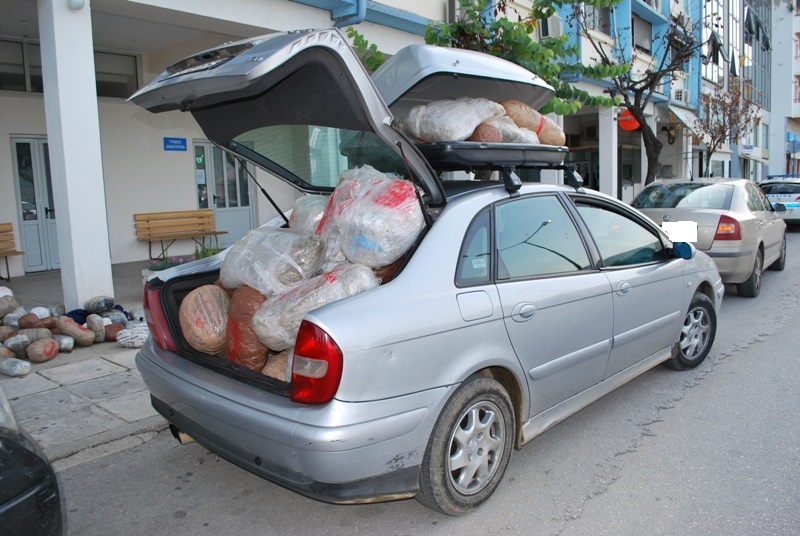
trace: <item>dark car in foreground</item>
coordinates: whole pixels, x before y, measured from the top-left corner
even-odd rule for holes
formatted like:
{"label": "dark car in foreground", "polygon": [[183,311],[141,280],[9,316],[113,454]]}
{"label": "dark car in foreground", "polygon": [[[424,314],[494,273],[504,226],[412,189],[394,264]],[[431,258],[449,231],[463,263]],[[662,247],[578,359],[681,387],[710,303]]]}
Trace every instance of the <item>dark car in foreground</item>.
{"label": "dark car in foreground", "polygon": [[[428,507],[452,515],[468,513],[489,499],[504,475],[513,450],[647,370],[663,363],[675,369],[697,367],[711,350],[724,289],[712,259],[687,243],[674,243],[649,218],[611,197],[581,187],[579,178],[561,166],[567,148],[532,143],[476,142],[467,140],[421,142],[401,131],[395,119],[411,107],[455,97],[513,99],[536,109],[549,101],[554,91],[533,74],[507,61],[470,51],[416,45],[400,51],[370,77],[342,35],[336,29],[283,34],[214,49],[175,64],[130,100],[151,111],[190,110],[211,141],[305,193],[331,196],[321,222],[347,214],[367,190],[341,190],[353,182],[344,178],[370,170],[390,174],[398,191],[411,189],[413,202],[403,206],[420,217],[421,230],[409,247],[392,265],[378,267],[379,284],[345,298],[302,309],[288,355],[270,346],[270,361],[291,355],[286,375],[266,375],[238,362],[240,354],[225,346],[226,355],[198,348],[186,335],[195,325],[209,326],[208,317],[184,315],[182,307],[202,288],[226,302],[215,283],[246,248],[235,245],[216,258],[209,258],[152,277],[145,284],[145,305],[152,336],[135,359],[155,406],[182,438],[186,434],[211,450],[260,475],[305,495],[336,503],[362,503],[415,497]],[[342,267],[359,266],[350,256],[376,242],[365,237],[377,228],[397,228],[379,216],[360,227],[353,240],[344,240],[346,225],[326,237],[351,263],[315,273],[307,282],[335,282]],[[523,182],[518,171],[564,170],[569,185]],[[299,287],[269,295],[253,319],[277,304],[297,303]],[[376,213],[395,206],[395,196],[381,196]],[[352,201],[352,205],[336,205],[339,196]],[[210,327],[223,329],[223,314]]]}
{"label": "dark car in foreground", "polygon": [[61,493],[56,475],[46,456],[30,435],[18,426],[4,393],[0,387],[0,533],[4,536],[41,536],[60,535],[65,532]]}
{"label": "dark car in foreground", "polygon": [[783,270],[786,262],[786,225],[781,216],[787,208],[778,202],[774,208],[757,184],[749,180],[730,178],[710,178],[685,180],[658,180],[647,186],[632,202],[633,206],[660,224],[668,222],[692,222],[696,224],[697,240],[694,245],[714,260],[725,284],[736,284],[738,295],[755,298],[760,293],[762,274],[765,268],[778,271]]}

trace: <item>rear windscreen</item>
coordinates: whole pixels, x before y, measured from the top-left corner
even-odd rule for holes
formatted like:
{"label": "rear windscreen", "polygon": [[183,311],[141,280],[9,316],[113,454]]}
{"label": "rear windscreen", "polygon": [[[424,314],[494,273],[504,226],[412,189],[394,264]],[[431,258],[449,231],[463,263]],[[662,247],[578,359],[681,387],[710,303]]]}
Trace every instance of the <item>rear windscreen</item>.
{"label": "rear windscreen", "polygon": [[800,184],[774,183],[776,184],[762,184],[761,187],[764,193],[774,195],[791,195],[800,194]]}
{"label": "rear windscreen", "polygon": [[725,184],[687,183],[677,183],[675,184],[661,184],[648,186],[633,201],[632,206],[639,209],[654,208],[695,208],[729,210],[734,189],[733,185]]}

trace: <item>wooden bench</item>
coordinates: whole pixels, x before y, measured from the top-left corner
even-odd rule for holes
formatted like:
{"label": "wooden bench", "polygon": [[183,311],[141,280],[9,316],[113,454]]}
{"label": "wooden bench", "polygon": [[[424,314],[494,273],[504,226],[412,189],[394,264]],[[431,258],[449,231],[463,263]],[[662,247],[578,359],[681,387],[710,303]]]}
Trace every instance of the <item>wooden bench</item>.
{"label": "wooden bench", "polygon": [[[217,231],[213,210],[209,209],[197,210],[133,214],[137,240],[148,241],[150,259],[156,260],[164,260],[168,249],[177,239],[191,239],[205,248],[205,237],[214,237],[216,245],[218,246],[218,235],[227,234],[227,231]],[[154,258],[152,254],[152,246],[153,242],[159,242],[161,249],[160,254]]]}
{"label": "wooden bench", "polygon": [[8,261],[9,256],[23,255],[25,253],[15,249],[15,244],[12,223],[0,223],[0,257],[4,257],[7,277],[3,277],[0,273],[0,279],[10,281],[10,273]]}

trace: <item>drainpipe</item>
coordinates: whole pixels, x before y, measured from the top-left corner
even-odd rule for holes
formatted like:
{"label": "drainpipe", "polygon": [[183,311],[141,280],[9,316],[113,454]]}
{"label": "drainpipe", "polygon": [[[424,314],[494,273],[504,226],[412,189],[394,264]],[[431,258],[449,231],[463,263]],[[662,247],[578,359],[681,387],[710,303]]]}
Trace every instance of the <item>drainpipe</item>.
{"label": "drainpipe", "polygon": [[336,21],[334,25],[336,28],[340,28],[361,23],[365,20],[367,8],[367,0],[355,0],[355,13],[348,17]]}

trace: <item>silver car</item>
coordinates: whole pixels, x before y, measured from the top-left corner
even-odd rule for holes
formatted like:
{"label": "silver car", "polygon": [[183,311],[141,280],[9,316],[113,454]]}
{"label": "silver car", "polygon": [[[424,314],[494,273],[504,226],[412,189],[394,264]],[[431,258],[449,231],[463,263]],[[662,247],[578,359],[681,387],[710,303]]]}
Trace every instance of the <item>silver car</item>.
{"label": "silver car", "polygon": [[[131,99],[151,111],[190,110],[210,140],[306,192],[331,193],[341,170],[366,164],[415,182],[426,228],[378,287],[306,312],[297,334],[291,375],[283,382],[191,348],[182,335],[177,318],[181,302],[192,289],[218,279],[219,257],[175,268],[146,282],[145,301],[152,337],[135,358],[156,409],[170,422],[177,436],[191,438],[250,471],[310,497],[336,503],[362,503],[415,497],[437,511],[457,516],[476,508],[490,498],[503,476],[513,450],[618,387],[661,363],[679,370],[699,365],[713,345],[724,287],[712,259],[687,243],[672,243],[651,220],[613,198],[581,188],[578,176],[566,172],[571,187],[523,182],[520,178],[560,164],[566,148],[498,143],[446,142],[415,144],[395,127],[395,114],[411,105],[451,96],[485,96],[496,101],[513,98],[539,107],[550,99],[553,90],[529,72],[503,60],[463,50],[416,46],[400,51],[370,78],[341,34],[334,29],[266,37],[205,52],[176,64]],[[484,171],[496,180],[472,180],[463,172]]]}
{"label": "silver car", "polygon": [[755,298],[760,293],[762,272],[765,267],[779,271],[784,269],[786,257],[785,223],[779,215],[787,209],[780,203],[773,207],[757,184],[744,179],[719,179],[669,180],[655,181],[644,189],[632,202],[633,206],[658,223],[683,221],[697,223],[697,249],[705,252],[715,261],[724,283],[736,284],[738,295]]}

